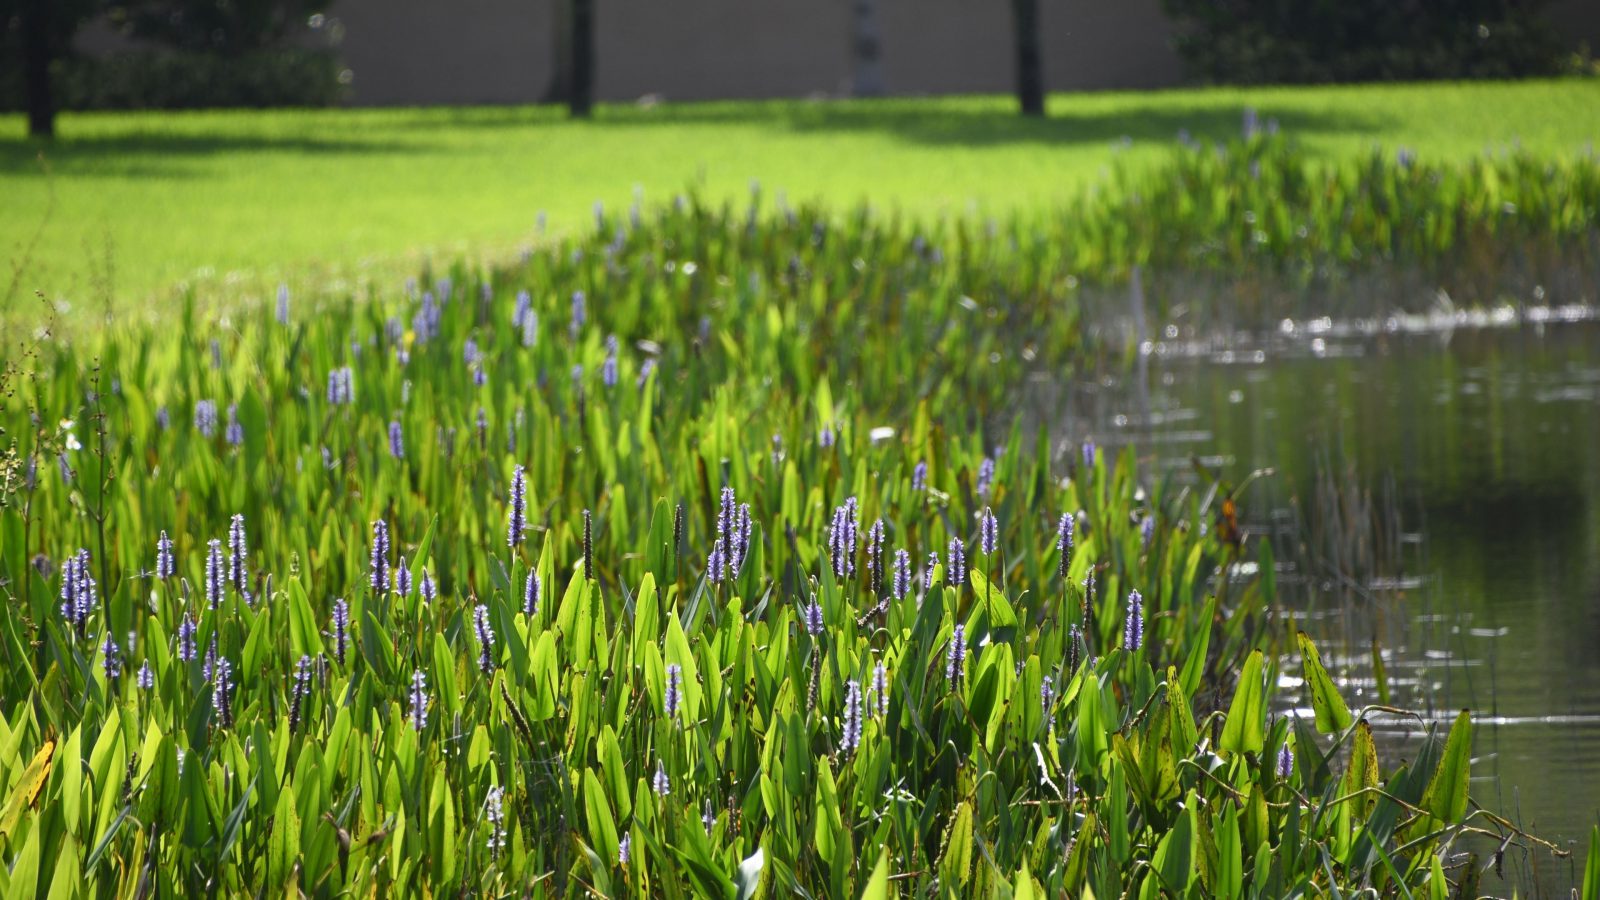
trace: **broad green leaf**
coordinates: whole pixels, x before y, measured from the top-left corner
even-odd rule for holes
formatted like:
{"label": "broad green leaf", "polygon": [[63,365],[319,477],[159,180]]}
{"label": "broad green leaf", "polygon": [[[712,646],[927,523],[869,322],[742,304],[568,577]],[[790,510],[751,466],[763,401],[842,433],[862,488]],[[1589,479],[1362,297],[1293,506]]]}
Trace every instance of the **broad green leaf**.
{"label": "broad green leaf", "polygon": [[1194,696],[1199,687],[1207,661],[1212,629],[1212,624],[1216,614],[1217,597],[1213,596],[1208,598],[1198,620],[1200,624],[1196,630],[1195,639],[1189,650],[1179,680],[1184,695],[1190,697]]}
{"label": "broad green leaf", "polygon": [[1458,824],[1465,814],[1467,806],[1471,745],[1471,720],[1468,710],[1461,710],[1451,729],[1437,769],[1424,794],[1420,805],[1444,824]]}
{"label": "broad green leaf", "polygon": [[1264,687],[1262,674],[1263,658],[1261,651],[1257,650],[1251,653],[1241,670],[1236,690],[1225,721],[1219,744],[1224,751],[1239,753],[1258,753],[1263,750],[1265,741],[1265,712]]}
{"label": "broad green leaf", "polygon": [[[1379,770],[1377,756],[1370,725],[1363,720],[1355,731],[1346,774],[1342,787],[1345,794],[1354,794],[1365,789],[1376,788],[1379,783]],[[1377,801],[1377,795],[1369,793],[1353,801],[1360,812],[1360,818],[1365,819]]]}
{"label": "broad green leaf", "polygon": [[1172,827],[1162,839],[1156,851],[1153,864],[1164,885],[1176,895],[1181,896],[1187,894],[1195,876],[1195,829],[1193,819],[1196,796],[1191,792],[1184,810],[1178,814]]}
{"label": "broad green leaf", "polygon": [[300,854],[299,841],[301,831],[300,822],[295,808],[293,790],[291,786],[280,793],[274,814],[268,843],[267,870],[268,884],[275,887],[286,884],[293,870],[294,865]]}
{"label": "broad green leaf", "polygon": [[1304,673],[1315,714],[1315,723],[1318,730],[1324,734],[1338,734],[1349,728],[1353,720],[1346,703],[1322,663],[1318,652],[1309,635],[1302,631],[1297,634],[1297,640],[1302,656]]}
{"label": "broad green leaf", "polygon": [[887,900],[891,895],[891,891],[889,879],[889,867],[888,850],[886,846],[881,853],[862,894],[861,900]]}
{"label": "broad green leaf", "polygon": [[757,895],[762,882],[764,861],[765,857],[763,849],[758,846],[750,856],[741,861],[735,874],[735,881],[737,889],[737,900],[750,900]]}
{"label": "broad green leaf", "polygon": [[1013,893],[1013,900],[1034,900],[1037,893],[1034,881],[1028,869],[1026,861],[1017,873]]}
{"label": "broad green leaf", "polygon": [[582,776],[586,819],[592,844],[603,860],[616,860],[618,853],[619,839],[613,815],[601,782],[592,769],[585,768]]}
{"label": "broad green leaf", "polygon": [[[12,790],[0,815],[0,836],[10,837],[26,809],[34,802],[45,783],[55,754],[56,742],[48,739],[35,754]],[[68,758],[67,764],[76,767],[79,761]]]}
{"label": "broad green leaf", "polygon": [[939,866],[941,880],[947,884],[964,886],[969,882],[973,844],[973,811],[968,802],[962,801],[956,808],[946,832],[946,838]]}
{"label": "broad green leaf", "polygon": [[1238,898],[1242,895],[1243,875],[1242,839],[1238,821],[1238,807],[1231,802],[1225,802],[1214,829],[1218,861],[1216,883],[1217,897],[1222,898]]}

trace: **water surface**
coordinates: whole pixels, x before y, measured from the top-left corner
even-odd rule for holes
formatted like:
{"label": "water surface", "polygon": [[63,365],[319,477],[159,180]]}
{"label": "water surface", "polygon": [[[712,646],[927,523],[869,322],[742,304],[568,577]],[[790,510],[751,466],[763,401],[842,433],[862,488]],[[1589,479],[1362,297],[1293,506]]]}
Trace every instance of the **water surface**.
{"label": "water surface", "polygon": [[[1219,469],[1235,484],[1262,466],[1276,473],[1250,483],[1243,503],[1252,530],[1272,533],[1288,548],[1284,596],[1298,622],[1322,644],[1353,706],[1377,702],[1370,660],[1373,639],[1381,646],[1394,700],[1444,724],[1465,707],[1475,716],[1474,796],[1531,830],[1574,851],[1572,862],[1507,855],[1507,875],[1548,895],[1565,894],[1586,853],[1588,829],[1600,818],[1600,324],[1588,315],[1547,311],[1537,316],[1450,317],[1351,323],[1289,323],[1268,335],[1238,335],[1196,343],[1166,331],[1147,343],[1133,374],[1075,386],[1035,385],[1032,407],[1065,440],[1092,436],[1103,445],[1134,443],[1148,463],[1178,479],[1191,479],[1194,458]],[[1418,725],[1393,722],[1378,729],[1379,747],[1402,759],[1417,738]],[[1290,705],[1300,693],[1291,677],[1282,691]],[[1483,889],[1510,893],[1490,875]]]}

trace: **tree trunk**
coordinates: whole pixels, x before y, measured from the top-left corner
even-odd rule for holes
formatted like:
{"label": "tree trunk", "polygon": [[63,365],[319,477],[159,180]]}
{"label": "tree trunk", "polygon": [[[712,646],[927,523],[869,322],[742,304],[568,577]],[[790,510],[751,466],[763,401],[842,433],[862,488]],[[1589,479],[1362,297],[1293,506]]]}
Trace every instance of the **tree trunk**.
{"label": "tree trunk", "polygon": [[869,97],[882,96],[886,91],[881,60],[881,32],[878,21],[878,0],[852,0],[854,34],[852,43],[854,64],[852,94],[858,97]]}
{"label": "tree trunk", "polygon": [[1015,35],[1016,69],[1016,89],[1020,110],[1025,116],[1042,116],[1044,112],[1044,89],[1039,34],[1039,0],[1012,0]]}
{"label": "tree trunk", "polygon": [[571,95],[572,52],[572,0],[555,0],[552,4],[552,66],[551,77],[542,99],[546,103],[567,103]]}
{"label": "tree trunk", "polygon": [[55,109],[50,70],[54,47],[50,18],[50,0],[27,0],[22,7],[22,35],[26,100],[30,136],[37,138],[54,138]]}
{"label": "tree trunk", "polygon": [[572,35],[569,110],[573,117],[587,118],[591,113],[593,100],[593,88],[595,69],[595,39],[594,28],[595,0],[572,0],[571,15]]}

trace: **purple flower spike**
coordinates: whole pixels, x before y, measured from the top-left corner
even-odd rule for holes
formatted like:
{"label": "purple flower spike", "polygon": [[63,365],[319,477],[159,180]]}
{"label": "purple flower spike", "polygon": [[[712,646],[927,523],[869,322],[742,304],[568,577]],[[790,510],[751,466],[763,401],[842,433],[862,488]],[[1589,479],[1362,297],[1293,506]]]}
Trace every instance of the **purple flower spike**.
{"label": "purple flower spike", "polygon": [[291,734],[298,731],[302,721],[305,703],[309,695],[311,686],[311,658],[303,654],[297,662],[291,689],[290,726]]}
{"label": "purple flower spike", "polygon": [[1287,780],[1293,774],[1294,760],[1294,754],[1288,742],[1281,745],[1278,753],[1276,763],[1277,776],[1281,779]]}
{"label": "purple flower spike", "polygon": [[656,770],[654,774],[652,783],[653,789],[658,796],[665,797],[670,793],[670,780],[665,770],[663,762],[658,758]]}
{"label": "purple flower spike", "polygon": [[523,611],[526,616],[531,618],[537,615],[542,589],[541,579],[536,571],[530,571],[525,578],[523,597]]}
{"label": "purple flower spike", "polygon": [[981,462],[978,470],[976,490],[980,497],[987,498],[991,492],[995,469],[995,461],[989,457],[985,457]]}
{"label": "purple flower spike", "polygon": [[213,610],[218,609],[222,603],[226,572],[222,549],[222,542],[218,539],[211,539],[208,543],[208,549],[204,573],[206,598],[209,608]]}
{"label": "purple flower spike", "polygon": [[985,507],[978,517],[979,521],[980,549],[985,556],[991,556],[996,552],[998,539],[998,527],[997,520],[990,507]]}
{"label": "purple flower spike", "polygon": [[518,464],[513,471],[511,486],[508,531],[508,544],[513,550],[521,543],[526,527],[526,489],[524,468]]}
{"label": "purple flower spike", "polygon": [[498,859],[506,844],[506,828],[504,818],[503,800],[504,788],[495,785],[488,790],[485,805],[485,817],[489,827],[487,845],[493,861]]}
{"label": "purple flower spike", "polygon": [[428,696],[426,686],[426,676],[422,670],[416,669],[413,674],[409,696],[410,708],[410,720],[415,731],[420,732],[426,728],[427,722],[427,710]]}
{"label": "purple flower spike", "polygon": [[339,598],[334,601],[332,609],[332,621],[335,658],[342,667],[346,662],[349,639],[350,614],[348,605],[343,598]]}
{"label": "purple flower spike", "polygon": [[186,614],[182,618],[178,632],[178,645],[177,654],[180,661],[187,663],[192,662],[198,656],[196,637],[197,627],[192,617]]}
{"label": "purple flower spike", "polygon": [[330,371],[328,378],[327,400],[330,405],[349,405],[353,403],[353,371],[349,365]]}
{"label": "purple flower spike", "polygon": [[162,530],[158,539],[156,565],[156,578],[164,580],[172,578],[176,574],[172,542],[165,530]]}
{"label": "purple flower spike", "polygon": [[1071,513],[1063,513],[1059,520],[1057,544],[1058,554],[1058,574],[1064,581],[1067,577],[1070,566],[1075,524],[1075,516]]}
{"label": "purple flower spike", "polygon": [[886,665],[882,662],[878,662],[874,668],[872,686],[877,702],[876,718],[886,718],[888,709],[888,686],[886,670]]}
{"label": "purple flower spike", "polygon": [[67,559],[62,566],[63,582],[60,596],[62,601],[60,609],[63,619],[75,627],[81,637],[85,633],[88,618],[95,604],[96,593],[94,580],[90,572],[90,558],[87,549],[81,549],[78,553]]}
{"label": "purple flower spike", "polygon": [[726,579],[727,566],[720,543],[716,543],[712,548],[707,557],[706,568],[706,576],[711,583],[720,585]]}
{"label": "purple flower spike", "polygon": [[820,636],[823,630],[824,624],[823,610],[818,602],[814,599],[805,607],[805,626],[808,633],[814,637]]}
{"label": "purple flower spike", "polygon": [[919,461],[914,468],[911,477],[911,490],[917,493],[921,493],[927,491],[927,484],[928,466],[926,461]]}
{"label": "purple flower spike", "polygon": [[217,425],[217,406],[215,401],[211,399],[204,399],[197,401],[194,411],[194,426],[205,438],[210,439],[214,437]]}
{"label": "purple flower spike", "polygon": [[892,590],[895,600],[902,600],[909,594],[911,578],[910,568],[911,562],[909,552],[902,548],[896,550],[895,555]]}
{"label": "purple flower spike", "polygon": [[369,584],[375,596],[379,596],[390,586],[388,577],[390,541],[389,531],[386,521],[379,519],[372,523],[373,536],[370,555]]}
{"label": "purple flower spike", "polygon": [[219,658],[216,662],[214,673],[215,677],[213,685],[212,703],[218,726],[224,728],[231,727],[233,723],[232,696],[232,675],[231,664],[226,658]]}
{"label": "purple flower spike", "polygon": [[1133,589],[1128,596],[1128,610],[1125,625],[1124,641],[1125,649],[1131,652],[1138,652],[1142,646],[1144,631],[1144,621],[1142,611],[1142,597],[1139,591]]}
{"label": "purple flower spike", "polygon": [[947,679],[953,686],[958,682],[963,673],[967,647],[964,624],[956,624],[954,629],[947,653],[947,667],[946,671]]}
{"label": "purple flower spike", "polygon": [[602,381],[605,387],[611,388],[616,386],[618,379],[618,341],[614,334],[607,337],[606,346],[607,354],[602,367]]}
{"label": "purple flower spike", "polygon": [[393,578],[395,589],[399,596],[403,598],[410,596],[412,591],[412,576],[406,560],[403,556],[398,559]]}
{"label": "purple flower spike", "polygon": [[235,514],[231,520],[228,539],[228,565],[227,580],[241,595],[245,592],[247,580],[246,565],[248,555],[244,519],[243,514]]}
{"label": "purple flower spike", "polygon": [[424,602],[431,603],[436,599],[437,593],[437,589],[428,569],[423,567],[419,581],[419,592]]}
{"label": "purple flower spike", "polygon": [[948,543],[947,561],[945,577],[946,583],[958,587],[966,583],[965,547],[963,543],[959,537],[952,537]]}
{"label": "purple flower spike", "polygon": [[244,438],[244,433],[242,427],[237,417],[237,404],[230,404],[227,411],[227,424],[225,434],[225,438],[228,444],[234,446],[242,445]]}
{"label": "purple flower spike", "polygon": [[829,529],[828,544],[834,576],[841,581],[853,577],[855,570],[855,557],[858,524],[856,518],[857,502],[855,497],[850,497],[846,502],[835,509]]}
{"label": "purple flower spike", "polygon": [[676,720],[681,700],[681,666],[675,663],[666,665],[666,685],[664,695],[664,712],[667,718]]}
{"label": "purple flower spike", "polygon": [[842,753],[847,756],[853,753],[859,746],[862,733],[862,694],[859,682],[851,679],[846,686],[843,731],[840,748]]}
{"label": "purple flower spike", "polygon": [[1140,530],[1141,534],[1141,549],[1148,549],[1152,541],[1155,531],[1156,522],[1153,515],[1147,515],[1141,522]]}
{"label": "purple flower spike", "polygon": [[148,660],[144,660],[136,675],[136,681],[137,685],[141,690],[148,691],[154,686],[154,674],[152,669]]}
{"label": "purple flower spike", "polygon": [[213,681],[217,672],[218,652],[218,644],[217,635],[213,633],[207,652],[202,665],[202,676],[204,681],[209,683]]}
{"label": "purple flower spike", "polygon": [[731,573],[735,578],[741,573],[748,554],[752,528],[749,503],[742,503],[735,516],[734,523],[735,534],[732,544]]}
{"label": "purple flower spike", "polygon": [[108,632],[102,647],[102,666],[106,680],[113,685],[122,673],[122,655],[119,647]]}
{"label": "purple flower spike", "polygon": [[399,459],[404,459],[404,443],[401,423],[396,418],[389,423],[388,430],[389,448],[392,458]]}
{"label": "purple flower spike", "polygon": [[486,675],[492,674],[494,667],[493,651],[494,633],[489,621],[489,611],[487,606],[479,603],[474,610],[474,629],[480,646],[479,665],[481,671]]}
{"label": "purple flower spike", "polygon": [[884,577],[885,524],[879,517],[867,531],[866,541],[867,566],[870,585],[873,591],[881,594]]}
{"label": "purple flower spike", "polygon": [[576,341],[578,336],[586,322],[586,294],[580,290],[574,292],[571,297],[571,318],[569,326],[569,334],[572,340]]}

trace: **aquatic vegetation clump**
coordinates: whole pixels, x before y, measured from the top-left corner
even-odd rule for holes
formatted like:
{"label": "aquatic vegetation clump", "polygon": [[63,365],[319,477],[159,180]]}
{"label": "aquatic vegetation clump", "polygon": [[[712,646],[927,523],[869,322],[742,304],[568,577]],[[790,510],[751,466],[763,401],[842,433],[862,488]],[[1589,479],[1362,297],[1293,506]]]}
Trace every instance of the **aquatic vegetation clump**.
{"label": "aquatic vegetation clump", "polygon": [[[1533,848],[1535,840],[1467,802],[1471,718],[1427,738],[1406,769],[1385,769],[1363,710],[1350,708],[1310,647],[1276,620],[1272,549],[1252,533],[1226,540],[1213,499],[1139,467],[1132,449],[1060,444],[1012,422],[1007,394],[1034,366],[1069,365],[1084,344],[1074,303],[1034,304],[1059,286],[1044,264],[1029,273],[981,262],[1002,243],[930,228],[914,242],[870,222],[838,221],[800,206],[771,220],[686,199],[616,236],[612,227],[494,271],[458,265],[358,304],[301,300],[286,324],[266,302],[221,324],[187,307],[168,328],[109,328],[98,344],[44,344],[30,359],[41,374],[5,397],[0,516],[0,784],[25,786],[0,819],[0,858],[8,892],[96,894],[363,896],[735,896],[747,892],[854,898],[891,883],[910,896],[1211,896],[1421,893],[1472,832]],[[1269,701],[1297,659],[1312,717],[1273,719]],[[104,421],[74,450],[37,422]],[[229,398],[241,441],[224,441],[210,397]],[[197,428],[163,428],[153,410],[193,405]],[[66,459],[73,481],[26,475]]]}

